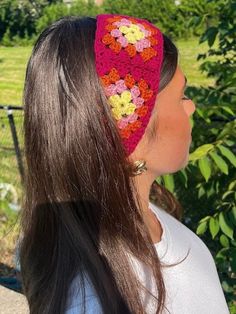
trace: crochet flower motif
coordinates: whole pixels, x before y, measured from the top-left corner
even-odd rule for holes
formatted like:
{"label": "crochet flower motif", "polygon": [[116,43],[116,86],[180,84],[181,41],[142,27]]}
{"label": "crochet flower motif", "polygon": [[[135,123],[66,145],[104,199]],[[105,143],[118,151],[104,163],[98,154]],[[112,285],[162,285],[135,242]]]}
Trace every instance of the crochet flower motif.
{"label": "crochet flower motif", "polygon": [[142,125],[140,118],[146,115],[148,110],[148,106],[144,103],[151,98],[153,94],[153,92],[148,86],[147,82],[143,79],[136,82],[132,75],[128,73],[124,78],[121,78],[118,72],[115,68],[112,68],[108,74],[101,77],[102,83],[105,89],[105,93],[108,98],[114,118],[117,120],[117,124],[122,138],[126,139]]}
{"label": "crochet flower motif", "polygon": [[123,18],[119,16],[114,17],[106,19],[108,23],[105,28],[108,32],[103,36],[102,41],[105,45],[108,45],[115,53],[119,53],[123,48],[128,53],[130,57],[134,57],[139,52],[144,61],[146,61],[157,55],[157,51],[152,47],[157,44],[157,40],[154,36],[158,31],[152,28],[146,23],[142,22],[138,22],[133,18]]}

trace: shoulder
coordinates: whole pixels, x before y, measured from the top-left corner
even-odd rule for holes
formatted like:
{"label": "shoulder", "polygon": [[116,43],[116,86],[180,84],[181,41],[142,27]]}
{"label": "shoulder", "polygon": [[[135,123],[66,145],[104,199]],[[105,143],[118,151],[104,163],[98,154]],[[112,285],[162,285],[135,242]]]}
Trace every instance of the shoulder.
{"label": "shoulder", "polygon": [[165,230],[166,235],[168,243],[171,247],[173,254],[175,250],[177,252],[186,251],[187,247],[191,249],[193,254],[199,254],[209,262],[212,264],[215,264],[213,257],[210,251],[206,245],[200,237],[189,228],[182,222],[164,210],[163,208],[159,207],[152,203],[150,203],[152,208],[157,215],[161,222]]}
{"label": "shoulder", "polygon": [[81,282],[81,275],[77,275],[73,280],[68,293],[67,300],[67,304],[65,314],[79,314],[77,313],[94,314],[92,313],[103,314],[102,309],[100,304],[99,299],[93,286],[91,282],[86,276],[84,277],[85,291],[84,297],[85,299],[85,310],[83,313],[83,295],[80,282]]}

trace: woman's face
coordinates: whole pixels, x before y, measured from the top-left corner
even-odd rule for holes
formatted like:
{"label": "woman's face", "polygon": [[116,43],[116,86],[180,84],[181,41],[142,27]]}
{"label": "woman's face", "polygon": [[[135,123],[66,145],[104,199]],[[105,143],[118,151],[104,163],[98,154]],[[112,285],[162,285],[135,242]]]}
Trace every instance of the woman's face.
{"label": "woman's face", "polygon": [[145,160],[148,171],[155,178],[160,175],[169,173],[173,173],[185,167],[188,162],[189,150],[191,142],[191,131],[190,116],[195,112],[195,104],[189,99],[183,99],[186,82],[185,77],[179,66],[177,69],[172,79],[164,89],[158,94],[153,112],[146,131],[148,132],[151,127],[154,127],[156,134],[156,138],[151,140],[148,144],[146,132],[134,153],[137,161],[137,157]]}

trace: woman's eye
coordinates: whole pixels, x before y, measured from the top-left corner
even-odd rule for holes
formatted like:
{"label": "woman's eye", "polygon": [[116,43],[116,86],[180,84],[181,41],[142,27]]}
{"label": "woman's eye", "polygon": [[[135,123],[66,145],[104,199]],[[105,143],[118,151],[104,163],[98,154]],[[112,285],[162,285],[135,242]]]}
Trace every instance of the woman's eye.
{"label": "woman's eye", "polygon": [[182,100],[189,100],[189,99],[185,94],[184,97],[183,96]]}

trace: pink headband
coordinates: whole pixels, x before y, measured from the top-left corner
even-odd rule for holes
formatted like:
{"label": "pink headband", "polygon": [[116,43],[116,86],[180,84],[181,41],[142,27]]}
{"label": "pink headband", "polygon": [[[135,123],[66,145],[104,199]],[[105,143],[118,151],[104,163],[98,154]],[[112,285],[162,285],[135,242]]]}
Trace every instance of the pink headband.
{"label": "pink headband", "polygon": [[160,73],[163,57],[163,39],[161,31],[155,26],[146,20],[123,15],[109,14],[101,14],[97,16],[97,24],[94,47],[95,51],[96,69],[97,73],[100,78],[111,107],[113,115],[116,120],[119,130],[127,155],[131,155],[144,133],[150,118],[155,102],[158,90],[160,77]]}

